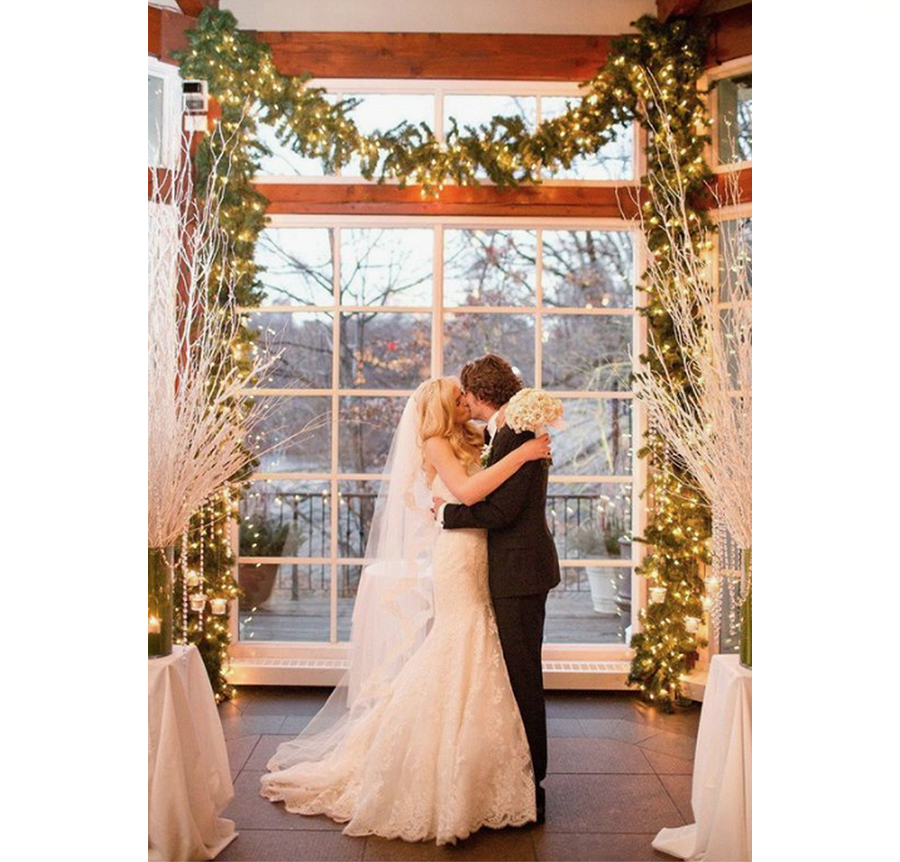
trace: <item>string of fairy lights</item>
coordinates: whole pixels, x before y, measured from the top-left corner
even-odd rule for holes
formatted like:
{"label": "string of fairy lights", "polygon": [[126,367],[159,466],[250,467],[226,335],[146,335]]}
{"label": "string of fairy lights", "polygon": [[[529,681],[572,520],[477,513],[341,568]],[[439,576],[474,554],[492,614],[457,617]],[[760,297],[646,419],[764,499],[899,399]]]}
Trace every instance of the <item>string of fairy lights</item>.
{"label": "string of fairy lights", "polygon": [[[219,125],[222,135],[205,135],[196,157],[200,183],[217,164],[224,194],[219,221],[232,240],[229,260],[242,306],[256,305],[262,297],[254,255],[256,240],[265,226],[266,199],[253,184],[260,157],[270,152],[257,138],[257,123],[273,125],[277,139],[303,157],[320,159],[327,173],[358,158],[365,179],[419,185],[422,197],[437,198],[448,184],[477,185],[479,174],[500,188],[538,182],[542,171],[570,166],[577,156],[594,153],[614,138],[616,126],[636,120],[649,129],[663,103],[668,124],[678,141],[677,163],[657,162],[642,182],[652,185],[667,171],[680,171],[690,185],[686,225],[673,211],[656,210],[649,200],[643,204],[646,241],[651,252],[664,262],[669,251],[661,225],[683,229],[701,237],[713,230],[706,212],[698,205],[711,174],[704,158],[709,120],[703,94],[698,90],[706,44],[704,24],[680,18],[663,23],[648,15],[633,23],[638,33],[614,40],[606,62],[584,86],[585,95],[569,104],[565,113],[529,128],[522,117],[497,117],[476,128],[451,122],[441,140],[424,124],[406,124],[365,135],[351,117],[358,99],[331,100],[323,89],[309,85],[310,75],[286,76],[276,70],[269,47],[239,29],[229,12],[205,7],[179,58],[182,78],[204,79],[220,108]],[[696,659],[702,633],[704,585],[700,564],[709,562],[710,515],[706,504],[668,460],[665,443],[651,430],[641,454],[649,458],[648,525],[642,538],[649,550],[638,573],[647,576],[650,602],[641,615],[642,631],[631,639],[635,654],[629,681],[666,710],[682,695],[684,677]],[[210,602],[238,595],[230,570],[234,563],[226,533],[208,529],[237,511],[237,497],[223,491],[201,518],[204,526],[186,556],[194,565],[203,559],[195,592],[184,578],[182,602],[202,594]],[[208,645],[205,658],[218,698],[231,696],[225,677],[229,639],[227,617],[211,604],[211,614],[183,610],[181,637]],[[679,356],[667,314],[651,292],[642,311],[655,335],[670,344],[668,374],[679,376]],[[227,147],[229,158],[215,160],[213,147]],[[243,349],[252,345],[252,337],[245,332]]]}

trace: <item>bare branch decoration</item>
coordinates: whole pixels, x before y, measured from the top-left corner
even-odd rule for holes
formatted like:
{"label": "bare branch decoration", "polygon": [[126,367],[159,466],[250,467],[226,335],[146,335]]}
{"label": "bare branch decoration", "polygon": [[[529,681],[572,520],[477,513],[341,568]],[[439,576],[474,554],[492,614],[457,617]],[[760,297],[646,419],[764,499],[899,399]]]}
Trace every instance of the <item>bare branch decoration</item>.
{"label": "bare branch decoration", "polygon": [[188,152],[183,152],[180,166],[164,177],[154,174],[149,210],[148,513],[148,548],[171,547],[187,528],[191,517],[205,501],[227,484],[259,454],[249,443],[251,436],[276,405],[277,400],[248,399],[246,388],[270,372],[279,356],[265,356],[255,348],[238,363],[240,315],[234,289],[236,278],[228,263],[229,238],[219,225],[220,191],[228,174],[227,155],[229,149],[225,140],[202,195],[196,195],[192,180],[192,166]]}
{"label": "bare branch decoration", "polygon": [[[648,115],[658,119],[651,133],[651,162],[666,168],[654,172],[649,188],[650,210],[668,214],[657,227],[664,232],[664,255],[650,253],[645,287],[671,318],[675,344],[651,333],[649,351],[652,364],[638,375],[634,395],[647,406],[651,427],[656,430],[691,475],[711,505],[714,520],[722,524],[739,547],[749,553],[752,543],[752,318],[749,251],[743,231],[718,230],[718,246],[725,276],[721,283],[712,269],[711,244],[702,232],[692,230],[687,197],[687,179],[681,170],[673,131],[669,124],[666,100],[655,80],[648,79],[656,108]],[[727,178],[724,199],[713,193],[720,208],[739,201],[736,174]],[[684,380],[672,377],[668,358],[676,348],[683,361]]]}

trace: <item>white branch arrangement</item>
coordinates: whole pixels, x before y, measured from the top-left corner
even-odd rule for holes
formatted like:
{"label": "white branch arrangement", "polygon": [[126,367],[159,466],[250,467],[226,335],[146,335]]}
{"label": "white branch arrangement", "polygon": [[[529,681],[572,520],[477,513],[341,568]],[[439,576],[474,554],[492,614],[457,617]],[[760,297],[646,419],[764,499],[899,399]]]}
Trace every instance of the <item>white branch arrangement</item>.
{"label": "white branch arrangement", "polygon": [[162,181],[155,176],[149,211],[149,350],[148,377],[149,417],[148,485],[149,511],[148,548],[169,548],[184,533],[193,514],[255,457],[246,441],[275,405],[273,401],[247,403],[246,386],[268,373],[278,356],[264,358],[254,350],[247,370],[239,371],[233,359],[241,318],[234,294],[234,278],[227,266],[215,266],[220,251],[227,251],[228,241],[218,222],[220,202],[214,180],[225,164],[216,165],[201,200],[194,196],[191,161],[185,151],[179,166]]}
{"label": "white branch arrangement", "polygon": [[[714,515],[740,547],[748,551],[752,545],[752,325],[750,256],[744,232],[719,230],[719,253],[725,277],[720,287],[710,259],[710,242],[692,236],[684,227],[691,224],[686,196],[687,179],[679,169],[678,153],[660,88],[651,81],[658,109],[650,116],[660,118],[650,138],[656,152],[649,159],[668,168],[656,173],[649,189],[653,210],[668,214],[659,227],[665,232],[668,260],[650,254],[646,288],[671,317],[676,344],[667,344],[651,334],[648,351],[665,370],[674,348],[682,355],[687,384],[686,388],[666,371],[644,370],[639,376],[634,395],[647,406],[651,428],[657,431],[691,474],[710,503]],[[736,176],[732,178],[720,207],[738,202]]]}

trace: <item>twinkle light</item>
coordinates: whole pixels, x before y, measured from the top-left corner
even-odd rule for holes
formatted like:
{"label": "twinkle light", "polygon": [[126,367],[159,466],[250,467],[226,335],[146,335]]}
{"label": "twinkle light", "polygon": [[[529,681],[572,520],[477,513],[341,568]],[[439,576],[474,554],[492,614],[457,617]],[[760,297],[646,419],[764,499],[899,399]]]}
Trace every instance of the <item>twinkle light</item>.
{"label": "twinkle light", "polygon": [[[283,141],[304,155],[321,159],[329,169],[345,164],[355,155],[362,159],[364,177],[418,184],[421,199],[438,199],[452,177],[461,186],[476,184],[478,171],[485,170],[499,188],[534,181],[608,139],[604,131],[628,115],[647,126],[653,118],[645,113],[672,107],[665,115],[689,119],[699,129],[711,125],[697,87],[706,40],[695,22],[660,22],[652,15],[635,21],[636,32],[615,41],[607,62],[588,85],[586,95],[563,115],[547,121],[531,133],[510,138],[507,132],[516,118],[496,118],[470,135],[452,131],[440,142],[428,131],[404,138],[410,127],[404,125],[375,137],[361,134],[352,117],[353,100],[329,101],[324,90],[308,85],[308,78],[279,75],[267,46],[256,42],[252,34],[240,32],[230,12],[204,7],[195,30],[188,32],[189,46],[180,58],[182,76],[208,79],[210,94],[219,102],[222,112],[218,122],[233,125],[234,163],[241,167],[221,182],[239,204],[228,211],[230,229],[244,245],[235,266],[248,290],[257,273],[252,249],[265,224],[266,202],[252,184],[253,168],[249,150],[257,138],[255,117],[243,107],[254,98],[268,111]],[[668,486],[662,473],[663,449],[650,455],[653,490],[645,539],[652,550],[645,561],[659,587],[678,586],[661,602],[641,612],[645,632],[634,637],[635,658],[630,681],[651,697],[668,703],[677,698],[686,656],[696,645],[684,639],[684,616],[701,612],[702,583],[696,565],[709,555],[702,542],[706,534],[704,504],[686,500],[676,482]],[[698,190],[709,174],[699,150],[708,138],[686,129],[678,132],[683,171],[691,167],[690,180]],[[665,263],[671,250],[663,239],[662,226],[672,219],[645,200],[641,208],[648,225],[647,242],[652,259]],[[214,596],[235,595],[236,585],[224,583],[225,574],[209,543],[205,587]],[[227,627],[220,629],[206,617],[202,621],[216,637],[222,669],[227,664]],[[650,327],[666,327],[666,311],[652,301],[647,314]],[[685,230],[700,234],[709,226],[706,215],[689,213]],[[651,102],[653,80],[660,81],[669,105]],[[221,669],[214,684],[217,698],[231,696]],[[255,345],[234,351],[239,360],[257,353]],[[215,147],[214,136],[206,136],[200,146]],[[667,350],[673,363],[679,355],[674,345]]]}

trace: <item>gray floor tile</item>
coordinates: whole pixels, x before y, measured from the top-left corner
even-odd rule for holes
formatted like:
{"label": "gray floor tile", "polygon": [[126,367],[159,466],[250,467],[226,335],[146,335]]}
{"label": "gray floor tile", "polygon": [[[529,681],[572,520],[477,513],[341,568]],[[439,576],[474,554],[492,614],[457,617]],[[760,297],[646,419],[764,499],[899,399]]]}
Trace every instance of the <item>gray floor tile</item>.
{"label": "gray floor tile", "polygon": [[636,743],[660,732],[651,726],[621,719],[579,719],[584,731],[584,736],[592,738],[614,738],[625,742]]}
{"label": "gray floor tile", "polygon": [[245,769],[263,772],[267,770],[267,766],[268,762],[275,753],[278,746],[282,743],[290,740],[294,737],[290,735],[262,735],[245,765]]}
{"label": "gray floor tile", "polygon": [[583,737],[586,735],[583,727],[579,719],[569,718],[548,718],[547,723],[548,737],[552,738]]}
{"label": "gray floor tile", "polygon": [[435,860],[459,860],[463,862],[483,862],[487,860],[498,860],[502,862],[528,862],[535,859],[531,828],[505,830],[482,829],[455,845],[444,845],[439,847],[433,842],[410,843],[397,840],[391,841],[373,836],[367,839],[364,857],[365,862],[431,862]]}
{"label": "gray floor tile", "polygon": [[[245,768],[234,782],[234,797],[221,816],[234,821],[238,830],[340,831],[343,827],[324,816],[308,816],[290,813],[285,810],[283,803],[273,802],[260,795],[260,779],[264,773],[259,771],[250,771]],[[309,860],[318,858],[310,855]]]}
{"label": "gray floor tile", "polygon": [[245,766],[249,757],[259,741],[259,736],[254,735],[252,736],[243,736],[230,738],[226,738],[226,746],[232,775],[233,779]]}
{"label": "gray floor tile", "polygon": [[655,707],[638,700],[634,702],[630,717],[631,721],[649,725],[661,730],[678,733],[689,736],[696,737],[698,730],[702,710],[700,704],[687,708],[679,708],[674,714],[667,714]]}
{"label": "gray floor tile", "polygon": [[650,845],[656,833],[630,834],[576,834],[546,832],[535,836],[535,847],[537,859],[541,862],[620,862],[644,862],[644,860],[669,860],[675,858],[655,850]]}
{"label": "gray floor tile", "polygon": [[271,701],[255,699],[247,704],[241,712],[244,717],[255,715],[278,715],[283,716],[304,714],[309,715],[315,714],[321,707],[320,701],[300,698],[279,698]]}
{"label": "gray floor tile", "polygon": [[366,839],[353,838],[334,832],[261,830],[242,830],[238,836],[217,858],[217,862],[282,862],[332,862],[355,862],[362,859]]}
{"label": "gray floor tile", "polygon": [[671,756],[660,752],[645,748],[642,748],[643,753],[656,773],[660,775],[667,774],[680,774],[693,775],[693,760],[685,759]]}
{"label": "gray floor tile", "polygon": [[546,707],[548,718],[591,719],[611,719],[622,718],[632,715],[631,701],[637,696],[631,694],[616,692],[553,692],[548,694]]}
{"label": "gray floor tile", "polygon": [[221,724],[226,741],[232,738],[243,737],[253,735],[241,716],[238,715],[221,718]]}
{"label": "gray floor tile", "polygon": [[552,739],[548,739],[548,768],[551,773],[653,773],[653,769],[640,749],[633,745],[616,739],[580,738]]}
{"label": "gray floor tile", "polygon": [[688,760],[693,760],[696,747],[696,738],[666,731],[661,731],[638,743],[639,747],[645,750],[653,750],[670,756]]}
{"label": "gray floor tile", "polygon": [[662,828],[684,825],[684,820],[656,775],[568,774],[550,774],[544,782],[547,798],[545,832],[615,832],[656,833]]}
{"label": "gray floor tile", "polygon": [[691,801],[692,783],[692,775],[667,774],[658,776],[683,817],[687,823],[695,822]]}
{"label": "gray floor tile", "polygon": [[217,709],[220,719],[224,720],[228,718],[239,717],[241,713],[241,711],[237,703],[233,700],[225,701],[217,706]]}
{"label": "gray floor tile", "polygon": [[309,715],[288,715],[285,719],[280,731],[281,734],[286,734],[297,735],[304,729],[313,717]]}
{"label": "gray floor tile", "polygon": [[243,715],[241,719],[244,735],[257,734],[275,734],[279,732],[285,720],[284,715],[276,715]]}
{"label": "gray floor tile", "polygon": [[322,708],[331,690],[296,688],[273,688],[240,689],[235,702],[244,715],[313,715]]}

